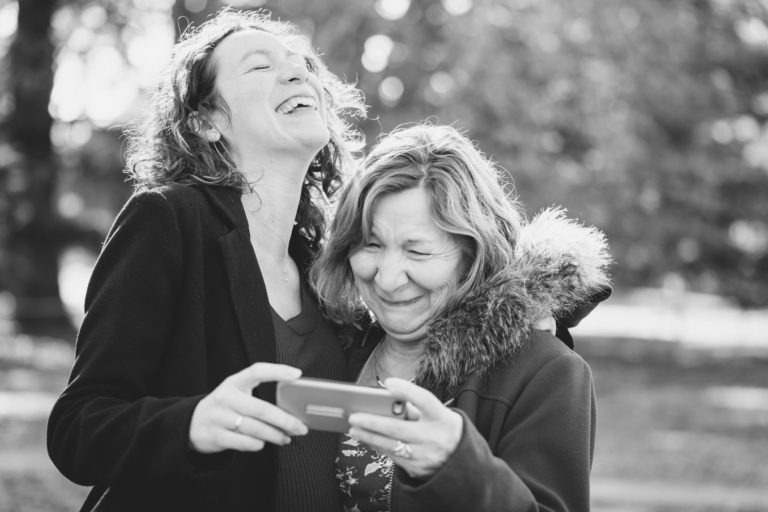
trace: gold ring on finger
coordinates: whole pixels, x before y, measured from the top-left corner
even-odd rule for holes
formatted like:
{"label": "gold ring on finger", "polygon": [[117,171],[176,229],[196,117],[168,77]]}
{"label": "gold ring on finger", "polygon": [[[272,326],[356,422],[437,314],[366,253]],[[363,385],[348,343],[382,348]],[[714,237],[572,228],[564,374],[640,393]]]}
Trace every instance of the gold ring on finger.
{"label": "gold ring on finger", "polygon": [[393,454],[399,457],[406,459],[410,459],[412,456],[412,450],[409,444],[402,441],[398,440],[393,450]]}

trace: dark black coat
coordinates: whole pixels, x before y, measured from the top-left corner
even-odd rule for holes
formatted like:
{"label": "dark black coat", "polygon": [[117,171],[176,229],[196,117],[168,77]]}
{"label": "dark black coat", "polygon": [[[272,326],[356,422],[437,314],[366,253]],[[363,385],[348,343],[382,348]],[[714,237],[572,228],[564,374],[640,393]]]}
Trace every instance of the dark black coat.
{"label": "dark black coat", "polygon": [[[266,290],[249,237],[247,221],[237,192],[226,188],[176,185],[134,194],[117,216],[95,267],[86,296],[86,313],[77,341],[77,356],[68,386],[53,407],[48,426],[48,448],[51,459],[63,474],[78,484],[95,486],[82,510],[171,511],[239,511],[272,510],[275,490],[275,448],[270,443],[259,453],[225,452],[213,455],[194,454],[188,447],[190,419],[198,402],[228,376],[257,361],[276,362],[275,337]],[[303,272],[313,254],[295,233],[289,250]],[[256,387],[257,397],[274,402],[274,384]]]}

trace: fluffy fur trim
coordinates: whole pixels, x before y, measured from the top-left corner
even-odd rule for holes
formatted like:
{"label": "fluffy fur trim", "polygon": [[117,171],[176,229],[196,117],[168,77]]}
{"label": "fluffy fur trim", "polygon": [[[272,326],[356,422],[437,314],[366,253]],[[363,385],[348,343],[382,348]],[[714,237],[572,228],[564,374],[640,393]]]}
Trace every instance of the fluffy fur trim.
{"label": "fluffy fur trim", "polygon": [[425,345],[425,355],[417,370],[417,382],[442,397],[451,396],[467,377],[473,374],[487,374],[495,366],[512,358],[530,337],[537,320],[551,314],[559,319],[589,300],[592,295],[609,284],[607,269],[611,261],[604,233],[593,227],[586,227],[567,217],[562,208],[551,208],[543,211],[523,227],[517,245],[514,263],[490,279],[481,287],[459,302],[452,304],[435,319],[430,327]]}

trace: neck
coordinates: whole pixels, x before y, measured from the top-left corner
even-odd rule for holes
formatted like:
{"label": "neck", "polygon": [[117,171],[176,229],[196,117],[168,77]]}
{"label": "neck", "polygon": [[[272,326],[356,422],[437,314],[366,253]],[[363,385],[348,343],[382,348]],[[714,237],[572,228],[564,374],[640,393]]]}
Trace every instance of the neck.
{"label": "neck", "polygon": [[242,202],[252,229],[260,230],[265,229],[268,237],[275,237],[282,242],[282,248],[275,247],[275,251],[286,251],[292,232],[300,198],[302,185],[308,168],[308,163],[302,167],[294,162],[284,162],[284,167],[277,166],[261,167],[257,170],[253,169],[242,169],[243,173],[250,185],[250,190],[243,191]]}
{"label": "neck", "polygon": [[414,377],[415,371],[423,352],[422,341],[411,341],[405,342],[397,340],[387,335],[381,343],[380,351],[377,358],[377,376],[382,380],[389,377],[397,377],[405,379],[410,379]]}

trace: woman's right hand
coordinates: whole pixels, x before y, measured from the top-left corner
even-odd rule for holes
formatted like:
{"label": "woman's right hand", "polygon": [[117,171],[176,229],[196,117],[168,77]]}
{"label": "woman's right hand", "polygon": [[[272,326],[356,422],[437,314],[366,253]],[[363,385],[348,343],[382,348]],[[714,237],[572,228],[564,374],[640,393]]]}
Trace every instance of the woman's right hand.
{"label": "woman's right hand", "polygon": [[307,427],[295,417],[270,403],[252,396],[252,390],[263,382],[295,380],[301,376],[301,370],[290,366],[267,363],[256,363],[227,378],[208,395],[199,402],[192,415],[189,434],[190,443],[193,449],[202,453],[214,453],[229,449],[241,451],[260,451],[266,442],[281,445],[289,444],[291,435],[305,435],[308,431]]}

